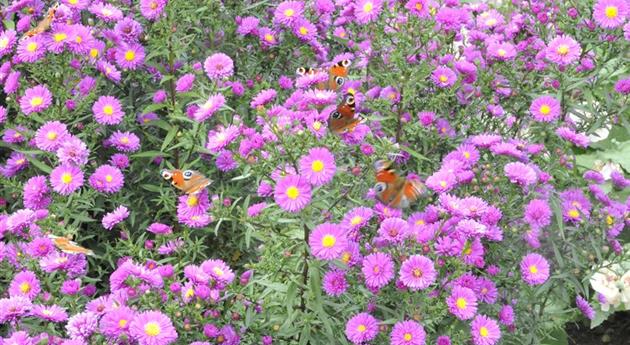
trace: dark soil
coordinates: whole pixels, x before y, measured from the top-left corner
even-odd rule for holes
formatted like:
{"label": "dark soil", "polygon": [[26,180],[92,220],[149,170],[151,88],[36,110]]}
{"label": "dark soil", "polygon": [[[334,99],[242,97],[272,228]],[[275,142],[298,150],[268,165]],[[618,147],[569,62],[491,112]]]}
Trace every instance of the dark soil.
{"label": "dark soil", "polygon": [[578,324],[569,324],[566,328],[570,345],[630,345],[630,312],[617,312],[606,321],[599,326],[591,330],[588,325]]}

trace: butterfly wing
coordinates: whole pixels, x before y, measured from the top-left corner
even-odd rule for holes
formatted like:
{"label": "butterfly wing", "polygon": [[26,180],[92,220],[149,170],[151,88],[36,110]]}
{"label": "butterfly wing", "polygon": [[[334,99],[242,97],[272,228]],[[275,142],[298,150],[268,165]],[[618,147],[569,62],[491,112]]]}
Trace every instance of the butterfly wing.
{"label": "butterfly wing", "polygon": [[351,62],[352,61],[346,59],[340,61],[335,64],[330,68],[329,73],[333,76],[343,77],[344,78],[348,76],[348,67],[350,66]]}
{"label": "butterfly wing", "polygon": [[93,256],[94,252],[91,250],[83,247],[65,237],[56,236],[52,235],[49,235],[53,242],[56,247],[63,252],[69,254],[83,254]]}
{"label": "butterfly wing", "polygon": [[366,120],[361,116],[355,116],[355,109],[354,96],[348,93],[344,98],[344,100],[331,115],[328,122],[329,128],[336,134],[343,134],[352,131],[357,126]]}
{"label": "butterfly wing", "polygon": [[190,194],[196,194],[200,192],[205,188],[213,182],[201,174],[201,173],[194,171],[192,176],[189,178],[184,180],[184,184],[182,189],[185,193]]}
{"label": "butterfly wing", "polygon": [[425,187],[423,183],[415,179],[407,179],[398,175],[392,167],[391,161],[380,160],[375,163],[377,184],[375,187],[377,194],[377,199],[387,206],[398,208],[406,208],[421,195],[425,192]]}
{"label": "butterfly wing", "polygon": [[51,8],[50,8],[45,18],[41,21],[40,21],[36,27],[26,32],[25,34],[27,37],[31,37],[44,32],[50,27],[54,18],[57,8],[59,5],[58,3]]}

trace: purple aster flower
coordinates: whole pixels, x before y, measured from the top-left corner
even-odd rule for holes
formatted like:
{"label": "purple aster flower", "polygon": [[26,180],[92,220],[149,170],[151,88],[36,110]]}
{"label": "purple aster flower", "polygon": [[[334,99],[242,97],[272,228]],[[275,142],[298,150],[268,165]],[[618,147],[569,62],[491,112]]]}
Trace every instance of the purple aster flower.
{"label": "purple aster flower", "polygon": [[157,235],[164,235],[172,233],[172,227],[168,225],[155,222],[157,223],[152,223],[147,229],[147,231],[151,232]]}
{"label": "purple aster flower", "polygon": [[169,0],[140,0],[140,11],[142,15],[147,19],[155,21],[162,15],[165,7],[168,1]]}
{"label": "purple aster flower", "polygon": [[274,100],[275,99],[277,94],[276,90],[272,89],[267,89],[260,91],[253,99],[250,104],[250,107],[254,109],[261,107]]}
{"label": "purple aster flower", "polygon": [[22,112],[26,115],[33,113],[37,113],[47,109],[52,103],[52,94],[45,85],[38,85],[31,88],[26,89],[25,93],[20,99],[20,107]]}
{"label": "purple aster flower", "polygon": [[115,33],[121,37],[125,42],[132,43],[138,40],[143,31],[142,25],[136,21],[131,17],[126,17],[121,20],[117,22],[114,28]]}
{"label": "purple aster flower", "polygon": [[118,153],[111,155],[109,162],[120,169],[124,169],[128,167],[129,165],[129,159],[127,155],[119,153]]}
{"label": "purple aster flower", "polygon": [[346,337],[355,345],[360,345],[368,342],[374,339],[378,335],[379,329],[379,321],[368,313],[359,313],[351,318],[346,324],[345,333]]}
{"label": "purple aster flower", "polygon": [[28,298],[20,296],[15,297],[7,298],[0,299],[0,323],[6,323],[4,322],[14,321],[21,317],[25,315],[30,311],[32,307],[32,303]]}
{"label": "purple aster flower", "polygon": [[99,329],[104,335],[113,339],[116,339],[123,335],[128,336],[130,323],[132,322],[135,317],[136,313],[134,310],[126,306],[122,306],[108,311],[100,318]]}
{"label": "purple aster flower", "polygon": [[234,65],[233,61],[230,57],[225,54],[221,53],[217,53],[210,56],[205,60],[204,65],[204,69],[208,77],[212,80],[218,80],[228,78],[232,76],[234,71]]}
{"label": "purple aster flower", "polygon": [[297,19],[292,25],[292,32],[300,41],[305,42],[310,42],[316,39],[317,35],[317,29],[315,25],[306,19],[302,18]]}
{"label": "purple aster flower", "polygon": [[4,31],[0,31],[0,58],[12,52],[14,46],[16,41],[16,31],[14,30],[6,30]]}
{"label": "purple aster flower", "polygon": [[123,187],[124,181],[124,176],[120,170],[116,167],[109,165],[102,165],[96,169],[94,173],[90,176],[89,181],[91,187],[100,192],[107,193],[115,193],[119,191]]}
{"label": "purple aster flower", "polygon": [[83,185],[84,175],[80,168],[67,164],[61,164],[61,165],[53,169],[50,174],[50,182],[54,191],[62,195],[68,195],[76,191]]}
{"label": "purple aster flower", "polygon": [[47,237],[35,237],[28,246],[28,251],[29,255],[33,257],[38,258],[44,257],[53,251],[55,247],[51,239]]}
{"label": "purple aster flower", "polygon": [[286,211],[291,212],[298,212],[308,205],[311,199],[311,188],[306,179],[298,175],[287,175],[279,181],[277,183],[274,190],[274,199],[279,206]]}
{"label": "purple aster flower", "polygon": [[199,122],[202,122],[208,119],[214,115],[214,113],[221,109],[221,108],[225,103],[225,97],[221,93],[217,93],[209,96],[205,103],[199,105],[199,108],[194,112],[193,119]]}
{"label": "purple aster flower", "polygon": [[75,315],[70,318],[66,326],[66,330],[71,338],[76,338],[86,340],[97,330],[98,324],[98,315],[92,312],[83,312]]}
{"label": "purple aster flower", "polygon": [[20,296],[28,298],[29,300],[33,300],[41,291],[40,285],[36,275],[31,271],[26,271],[18,272],[13,278],[9,286],[8,291],[10,297],[16,297]]}
{"label": "purple aster flower", "polygon": [[581,312],[587,319],[592,320],[594,319],[595,315],[595,311],[591,306],[586,299],[579,295],[577,295],[576,298],[576,305]]}
{"label": "purple aster flower", "polygon": [[408,225],[406,221],[400,218],[396,217],[391,217],[384,220],[380,225],[378,232],[378,239],[392,244],[398,244],[402,243],[408,234]]}
{"label": "purple aster flower", "polygon": [[464,287],[459,286],[455,286],[452,290],[450,295],[446,301],[449,308],[449,312],[456,316],[459,320],[465,320],[470,319],[474,317],[477,311],[477,298],[475,294],[471,289]]}
{"label": "purple aster flower", "polygon": [[432,81],[440,88],[448,88],[454,85],[457,80],[457,76],[455,72],[449,68],[444,66],[440,66],[433,71],[431,77]]}
{"label": "purple aster flower", "polygon": [[126,132],[116,131],[106,140],[107,144],[114,146],[118,150],[124,152],[133,152],[137,151],[140,147],[140,139],[134,133],[130,132]]}
{"label": "purple aster flower", "polygon": [[560,102],[554,97],[550,96],[542,96],[535,99],[532,103],[529,109],[535,120],[539,122],[552,122],[556,120],[560,117],[562,111]]}
{"label": "purple aster flower", "polygon": [[17,52],[17,57],[19,61],[29,63],[33,63],[41,59],[45,56],[46,52],[45,42],[42,35],[36,35],[34,36],[25,38],[18,43]]}
{"label": "purple aster flower", "polygon": [[140,345],[165,345],[173,343],[177,340],[178,335],[170,319],[162,313],[158,311],[148,311],[137,314],[131,322],[129,326],[129,332],[132,337],[138,340]]}
{"label": "purple aster flower", "polygon": [[[614,86],[614,90],[619,93],[623,95],[627,95],[630,94],[630,78],[625,78],[627,79],[621,79],[616,82]],[[630,32],[630,22],[629,25],[625,25],[629,28],[628,32]],[[630,39],[627,40],[630,41]]]}
{"label": "purple aster flower", "polygon": [[218,153],[215,161],[217,168],[221,171],[225,172],[233,170],[237,168],[238,164],[234,158],[232,152],[227,150],[223,150]]}
{"label": "purple aster flower", "polygon": [[195,77],[196,76],[192,73],[188,73],[180,77],[176,82],[176,89],[175,87],[176,92],[181,93],[190,91],[194,85]]}
{"label": "purple aster flower", "polygon": [[264,48],[274,47],[272,46],[278,45],[278,33],[275,31],[269,28],[265,27],[259,29],[258,33],[259,39]]}
{"label": "purple aster flower", "polygon": [[566,127],[560,127],[556,130],[556,134],[561,138],[568,141],[577,146],[582,147],[588,147],[590,144],[590,139],[585,135],[581,133],[576,132],[570,128]]}
{"label": "purple aster flower", "polygon": [[380,14],[382,10],[383,4],[383,0],[357,0],[354,6],[354,15],[358,24],[366,24],[373,21],[377,19]]}
{"label": "purple aster flower", "polygon": [[124,17],[122,11],[118,8],[112,5],[107,3],[98,2],[92,4],[89,8],[90,12],[102,20],[106,22],[115,22],[120,20]]}
{"label": "purple aster flower", "polygon": [[548,263],[546,259],[540,255],[535,253],[530,253],[523,258],[520,264],[520,268],[523,279],[527,284],[532,285],[538,285],[542,284],[548,280],[550,272],[550,268]]}
{"label": "purple aster flower", "polygon": [[550,207],[547,201],[542,199],[534,199],[529,202],[525,207],[524,216],[525,221],[532,227],[541,229],[549,225],[551,221],[552,212]]}
{"label": "purple aster flower", "polygon": [[405,286],[415,291],[425,289],[435,281],[437,276],[434,266],[433,261],[426,257],[421,255],[412,255],[402,263],[399,275],[402,282]]}
{"label": "purple aster flower", "polygon": [[30,315],[32,315],[46,321],[57,323],[65,322],[68,318],[68,315],[65,309],[57,305],[52,305],[48,306],[44,305],[34,305]]}
{"label": "purple aster flower", "polygon": [[78,138],[71,135],[64,140],[59,148],[57,149],[56,154],[60,162],[63,164],[75,165],[80,166],[87,164],[88,158],[90,153],[85,143]]}
{"label": "purple aster flower", "polygon": [[39,175],[30,178],[24,185],[23,192],[23,203],[25,207],[36,210],[41,209],[47,208],[50,203],[52,199],[50,195],[50,190],[47,184],[46,177]]}
{"label": "purple aster flower", "polygon": [[380,289],[389,283],[393,277],[394,273],[394,264],[389,254],[378,252],[379,253],[374,253],[364,257],[362,265],[362,272],[365,278],[365,282],[368,287],[376,289]]}
{"label": "purple aster flower", "polygon": [[346,292],[348,285],[346,280],[344,271],[334,269],[325,273],[322,282],[324,291],[330,296],[338,297]]}
{"label": "purple aster flower", "polygon": [[321,186],[329,183],[335,175],[336,168],[334,155],[326,148],[311,148],[308,154],[299,159],[299,174],[304,177],[314,186]]}
{"label": "purple aster flower", "polygon": [[235,275],[229,266],[223,261],[219,259],[214,260],[208,260],[204,261],[201,265],[201,269],[208,274],[214,279],[221,282],[226,285],[231,283],[234,279]]}
{"label": "purple aster flower", "polygon": [[314,228],[309,237],[309,244],[312,255],[321,260],[331,260],[338,259],[343,251],[346,247],[348,242],[342,228],[338,224],[324,223]]}
{"label": "purple aster flower", "polygon": [[51,121],[53,122],[48,122],[38,129],[35,135],[35,145],[40,149],[46,151],[53,152],[60,148],[64,141],[68,139],[70,135],[67,129],[66,125],[58,121]]}
{"label": "purple aster flower", "polygon": [[504,61],[511,60],[515,58],[517,54],[516,49],[512,43],[506,42],[493,42],[488,45],[487,51],[488,49],[488,55],[492,58],[500,61]]}
{"label": "purple aster flower", "polygon": [[534,169],[528,165],[524,164],[520,162],[512,162],[504,165],[504,172],[506,176],[511,182],[523,187],[536,183],[537,179],[537,175]]}
{"label": "purple aster flower", "polygon": [[507,326],[513,325],[515,320],[513,307],[509,305],[503,305],[499,312],[498,316],[499,320],[500,323]]}
{"label": "purple aster flower", "polygon": [[569,36],[563,35],[555,38],[549,43],[546,52],[546,58],[551,61],[561,66],[568,65],[578,60],[580,56],[582,51],[579,43]]}
{"label": "purple aster flower", "polygon": [[497,322],[494,320],[483,315],[477,315],[471,324],[471,332],[474,345],[494,345],[500,340],[501,336],[501,332]]}
{"label": "purple aster flower", "polygon": [[124,206],[118,206],[115,210],[111,212],[106,214],[102,219],[102,224],[105,229],[110,230],[116,225],[121,222],[125,220],[129,215],[128,209]]}
{"label": "purple aster flower", "polygon": [[248,16],[248,17],[241,18],[241,20],[236,30],[237,33],[242,36],[245,36],[249,34],[254,34],[257,29],[260,22],[261,21],[257,18],[252,16]]}
{"label": "purple aster flower", "polygon": [[99,60],[97,63],[97,69],[106,77],[110,80],[115,82],[119,82],[121,79],[122,75],[120,71],[113,65],[108,62],[103,60]]}
{"label": "purple aster flower", "polygon": [[630,7],[626,1],[622,0],[599,0],[594,4],[593,11],[593,18],[600,27],[607,29],[613,29],[623,25],[630,14]]}
{"label": "purple aster flower", "polygon": [[294,23],[297,19],[302,18],[304,7],[304,3],[299,1],[282,1],[276,8],[274,12],[274,17],[273,19],[274,23],[289,26]]}
{"label": "purple aster flower", "polygon": [[426,338],[426,333],[422,325],[415,321],[407,320],[409,321],[400,321],[396,323],[393,327],[390,337],[391,345],[424,345]]}
{"label": "purple aster flower", "polygon": [[122,69],[135,70],[144,63],[145,55],[146,57],[144,48],[141,44],[137,43],[129,43],[131,44],[126,44],[117,48],[115,52],[115,56],[116,62]]}
{"label": "purple aster flower", "polygon": [[105,125],[116,125],[121,123],[125,114],[123,110],[120,101],[114,97],[110,96],[100,96],[97,100],[92,107],[92,111],[95,119],[97,123]]}

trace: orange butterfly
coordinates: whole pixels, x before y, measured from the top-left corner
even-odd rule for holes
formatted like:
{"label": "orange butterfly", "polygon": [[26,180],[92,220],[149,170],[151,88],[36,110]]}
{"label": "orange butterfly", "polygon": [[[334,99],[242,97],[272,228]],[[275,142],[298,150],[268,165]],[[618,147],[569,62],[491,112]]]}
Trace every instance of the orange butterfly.
{"label": "orange butterfly", "polygon": [[421,195],[426,191],[425,187],[423,183],[418,180],[408,179],[398,175],[392,167],[392,162],[380,160],[375,163],[377,184],[374,187],[377,199],[384,204],[390,207],[397,208],[406,208]]}
{"label": "orange butterfly", "polygon": [[197,171],[187,170],[182,171],[177,169],[173,170],[163,169],[161,172],[162,177],[166,180],[171,182],[172,185],[187,194],[196,194],[202,191],[202,190],[213,182]]}
{"label": "orange butterfly", "polygon": [[32,29],[25,33],[25,36],[30,37],[31,37],[44,32],[49,29],[54,18],[57,9],[59,5],[59,2],[49,9],[49,10],[46,16],[42,21],[40,21],[36,27]]}
{"label": "orange butterfly", "polygon": [[[328,71],[329,77],[328,85],[321,83],[317,84],[317,89],[322,90],[328,89],[329,90],[335,91],[345,83],[345,79],[348,74],[348,68],[352,61],[345,59],[347,60],[342,60],[330,67]],[[301,67],[297,69],[296,73],[301,76],[310,75],[324,71],[321,69],[317,69]]]}
{"label": "orange butterfly", "polygon": [[83,247],[72,241],[66,237],[57,236],[50,234],[48,236],[53,242],[56,247],[60,250],[65,253],[72,254],[77,254],[94,255],[94,252],[91,250]]}
{"label": "orange butterfly", "polygon": [[331,115],[328,121],[328,126],[334,134],[340,134],[346,133],[351,131],[358,125],[365,122],[365,118],[359,115],[355,117],[355,102],[353,94],[346,94],[343,101]]}

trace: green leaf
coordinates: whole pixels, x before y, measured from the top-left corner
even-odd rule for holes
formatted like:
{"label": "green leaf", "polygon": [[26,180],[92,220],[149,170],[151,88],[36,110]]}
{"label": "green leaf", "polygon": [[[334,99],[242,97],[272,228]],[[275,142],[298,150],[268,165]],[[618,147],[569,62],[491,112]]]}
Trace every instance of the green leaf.
{"label": "green leaf", "polygon": [[163,152],[164,152],[165,148],[170,144],[177,134],[179,127],[177,126],[173,126],[166,136],[160,150]]}
{"label": "green leaf", "polygon": [[591,320],[590,327],[592,329],[598,326],[604,322],[606,320],[607,320],[611,313],[611,310],[610,310],[606,312],[602,311],[600,308],[596,308],[596,312],[595,317]]}
{"label": "green leaf", "polygon": [[540,344],[543,345],[568,345],[568,336],[565,330],[561,328],[556,328],[558,329],[553,330],[547,337],[542,340]]}
{"label": "green leaf", "polygon": [[169,156],[169,155],[159,151],[146,151],[131,155],[131,158],[148,158],[146,157],[153,158],[159,156]]}
{"label": "green leaf", "polygon": [[52,168],[47,165],[44,163],[33,157],[28,157],[29,162],[31,163],[39,169],[48,174],[52,171]]}

